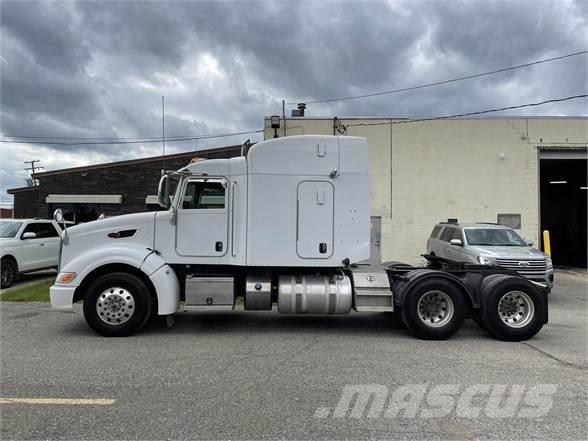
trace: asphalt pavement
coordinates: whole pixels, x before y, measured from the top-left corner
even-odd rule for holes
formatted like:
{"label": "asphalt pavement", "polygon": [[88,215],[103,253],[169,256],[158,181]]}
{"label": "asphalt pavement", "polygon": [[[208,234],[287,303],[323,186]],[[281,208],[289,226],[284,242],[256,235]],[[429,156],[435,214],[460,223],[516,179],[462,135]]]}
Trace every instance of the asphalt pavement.
{"label": "asphalt pavement", "polygon": [[[534,338],[524,343],[508,343],[494,340],[469,320],[455,337],[445,342],[420,341],[409,334],[393,315],[356,313],[346,316],[281,316],[276,312],[178,313],[173,329],[156,322],[135,337],[110,339],[97,336],[87,327],[81,314],[58,314],[42,303],[14,304],[0,303],[1,439],[135,440],[178,439],[507,439],[585,440],[588,432],[587,378],[586,373],[588,289],[586,271],[558,272],[557,286],[550,296],[550,323]],[[439,404],[433,394],[442,390],[455,390],[446,413],[441,417],[432,415]],[[513,411],[498,416],[489,403],[497,390],[501,404],[515,396]],[[361,409],[361,398],[345,403],[346,392],[357,390],[376,391]],[[387,402],[384,412],[377,412],[381,397]],[[541,410],[530,417],[528,410]]]}

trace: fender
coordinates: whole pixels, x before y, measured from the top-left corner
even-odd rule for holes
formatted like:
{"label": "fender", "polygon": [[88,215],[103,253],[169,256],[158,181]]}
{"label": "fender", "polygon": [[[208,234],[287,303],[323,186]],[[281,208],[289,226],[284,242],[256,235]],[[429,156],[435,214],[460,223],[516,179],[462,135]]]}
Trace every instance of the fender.
{"label": "fender", "polygon": [[451,281],[456,284],[461,291],[469,298],[471,305],[475,308],[479,308],[479,303],[476,297],[461,279],[450,273],[442,271],[424,268],[408,272],[395,282],[394,283],[392,289],[394,293],[395,304],[400,307],[402,307],[407,293],[418,283],[431,278],[443,278]]}
{"label": "fender", "polygon": [[125,246],[113,246],[95,248],[77,256],[61,268],[61,272],[76,272],[76,278],[66,286],[79,287],[87,276],[93,271],[105,265],[114,264],[123,264],[131,266],[141,271],[149,278],[155,289],[158,301],[158,315],[166,315],[175,313],[179,309],[180,292],[179,283],[175,273],[158,254],[142,245],[137,244],[125,243]]}
{"label": "fender", "polygon": [[17,265],[18,271],[21,271],[22,265],[21,267],[20,259],[18,255],[18,253],[16,253],[11,250],[3,250],[0,254],[0,259],[7,257],[14,259]]}
{"label": "fender", "polygon": [[164,261],[160,256],[153,252],[147,256],[140,269],[146,274],[153,268],[158,268],[149,275],[149,277],[155,289],[158,301],[158,315],[166,315],[173,314],[179,310],[180,296],[180,285],[175,271],[168,265]]}

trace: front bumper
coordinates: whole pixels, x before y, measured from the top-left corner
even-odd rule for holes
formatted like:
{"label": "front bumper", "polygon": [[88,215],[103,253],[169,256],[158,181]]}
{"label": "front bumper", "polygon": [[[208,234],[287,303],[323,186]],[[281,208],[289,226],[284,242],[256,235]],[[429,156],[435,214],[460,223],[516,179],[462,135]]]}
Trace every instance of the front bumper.
{"label": "front bumper", "polygon": [[533,282],[539,283],[546,286],[550,292],[554,285],[554,270],[550,268],[545,274],[541,275],[532,275],[520,274],[524,277],[527,278]]}
{"label": "front bumper", "polygon": [[65,286],[61,285],[54,285],[50,287],[50,296],[51,306],[53,310],[64,312],[73,312],[73,300],[76,287]]}

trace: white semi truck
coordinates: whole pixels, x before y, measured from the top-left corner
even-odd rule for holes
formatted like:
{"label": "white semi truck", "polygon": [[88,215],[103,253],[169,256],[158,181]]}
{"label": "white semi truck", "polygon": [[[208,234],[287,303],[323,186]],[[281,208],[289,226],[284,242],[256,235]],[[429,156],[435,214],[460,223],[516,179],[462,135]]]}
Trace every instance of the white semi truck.
{"label": "white semi truck", "polygon": [[[72,312],[74,302],[83,301],[84,316],[90,327],[103,336],[125,336],[137,332],[154,316],[166,316],[171,325],[175,312],[233,310],[238,297],[243,297],[245,311],[272,310],[275,304],[280,314],[347,314],[351,312],[399,312],[409,331],[423,339],[446,339],[459,330],[465,318],[472,317],[493,336],[505,340],[525,340],[535,335],[547,321],[547,290],[504,268],[446,261],[431,257],[430,267],[420,268],[395,263],[377,266],[362,264],[370,254],[370,190],[367,141],[363,138],[343,136],[294,136],[261,142],[251,147],[246,156],[227,159],[196,160],[180,170],[163,174],[159,184],[159,202],[167,211],[131,214],[90,222],[63,230],[59,273],[49,292],[53,309]],[[170,197],[171,182],[177,183],[174,197]],[[63,222],[62,212],[56,209],[55,220]]]}

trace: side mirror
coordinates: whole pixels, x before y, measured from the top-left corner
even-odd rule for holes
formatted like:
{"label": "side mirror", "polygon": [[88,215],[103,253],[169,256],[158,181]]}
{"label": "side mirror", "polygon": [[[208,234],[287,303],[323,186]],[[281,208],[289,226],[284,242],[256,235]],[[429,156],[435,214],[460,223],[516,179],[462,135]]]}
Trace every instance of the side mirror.
{"label": "side mirror", "polygon": [[27,232],[22,235],[21,239],[25,240],[26,239],[33,239],[37,237],[36,233],[32,232]]}
{"label": "side mirror", "polygon": [[534,244],[534,242],[532,241],[526,241],[527,245],[527,246],[532,247]]}
{"label": "side mirror", "polygon": [[452,245],[457,246],[463,246],[463,244],[462,240],[458,239],[451,239],[449,243]]}
{"label": "side mirror", "polygon": [[63,223],[63,221],[64,219],[62,210],[58,208],[53,213],[53,219],[58,223]]}
{"label": "side mirror", "polygon": [[67,245],[69,242],[67,228],[65,220],[63,214],[62,210],[58,208],[54,211],[53,216],[53,218],[59,225],[60,223],[63,229],[63,233],[62,240],[64,245]]}
{"label": "side mirror", "polygon": [[162,207],[168,209],[171,205],[169,194],[169,175],[165,174],[165,175],[161,176],[158,187],[158,204]]}

